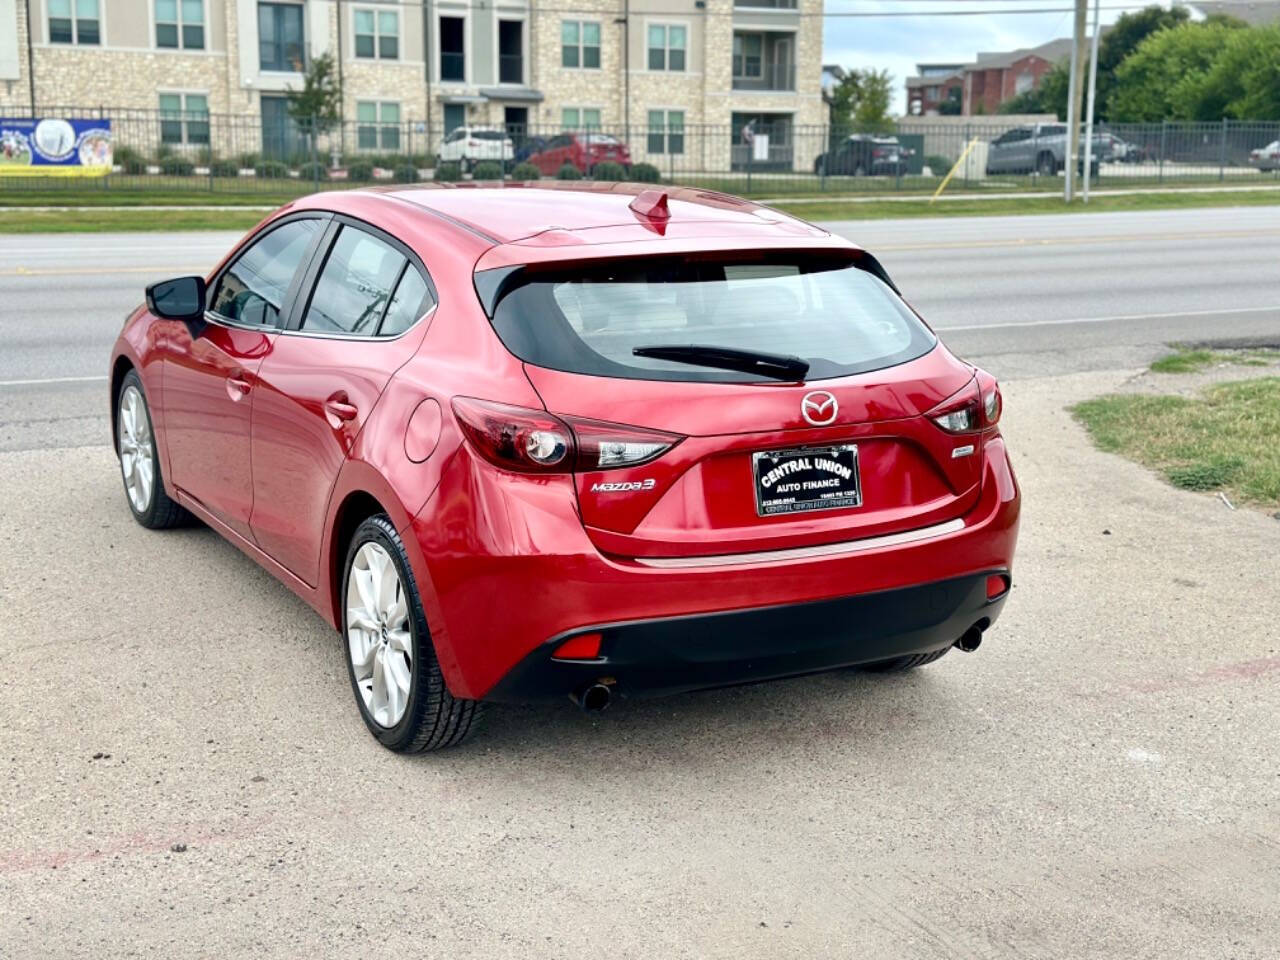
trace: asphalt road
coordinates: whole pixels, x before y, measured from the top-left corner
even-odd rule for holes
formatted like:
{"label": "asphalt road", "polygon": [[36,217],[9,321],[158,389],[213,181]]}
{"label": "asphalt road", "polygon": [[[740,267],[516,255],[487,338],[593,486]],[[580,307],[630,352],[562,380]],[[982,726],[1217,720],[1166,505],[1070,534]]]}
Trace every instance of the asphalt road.
{"label": "asphalt road", "polygon": [[[1276,208],[1250,207],[1139,213],[850,222],[829,225],[878,254],[902,290],[958,353],[984,365],[1002,379],[1143,365],[1174,341],[1255,337],[1280,343],[1280,211]],[[26,236],[0,237],[0,390],[6,402],[0,417],[0,450],[101,443],[105,427],[104,364],[124,316],[151,280],[188,272],[205,272],[240,235],[219,233]]]}
{"label": "asphalt road", "polygon": [[353,705],[337,635],[251,561],[205,528],[151,533],[132,522],[109,447],[0,452],[0,956],[8,960],[79,958],[582,958],[1029,958],[1271,960],[1280,941],[1280,786],[1275,745],[1280,702],[1279,522],[1264,514],[1169,488],[1146,470],[1093,449],[1063,405],[1117,387],[1125,372],[1010,381],[1004,427],[1026,499],[1013,597],[980,649],[898,677],[846,673],[618,706],[593,719],[564,704],[495,708],[478,740],[453,752],[408,758],[388,754],[367,735]]}

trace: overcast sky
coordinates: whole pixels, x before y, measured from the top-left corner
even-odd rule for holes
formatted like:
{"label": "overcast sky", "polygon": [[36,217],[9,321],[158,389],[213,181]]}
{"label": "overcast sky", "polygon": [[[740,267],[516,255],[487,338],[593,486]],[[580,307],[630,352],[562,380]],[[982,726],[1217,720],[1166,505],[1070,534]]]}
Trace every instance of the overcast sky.
{"label": "overcast sky", "polygon": [[[1058,37],[1071,35],[1072,14],[1065,12],[1039,14],[960,16],[930,16],[879,18],[827,17],[824,21],[824,63],[837,63],[845,67],[888,69],[894,76],[893,112],[900,114],[905,108],[905,77],[914,74],[917,62],[970,62],[978,51],[999,51],[1035,46]],[[1063,8],[1073,6],[1069,0],[885,0],[826,0],[826,12],[927,10]],[[1129,0],[1102,0],[1102,23],[1111,23],[1121,12],[1105,8],[1126,5]],[[1092,21],[1092,4],[1090,0],[1090,25]]]}

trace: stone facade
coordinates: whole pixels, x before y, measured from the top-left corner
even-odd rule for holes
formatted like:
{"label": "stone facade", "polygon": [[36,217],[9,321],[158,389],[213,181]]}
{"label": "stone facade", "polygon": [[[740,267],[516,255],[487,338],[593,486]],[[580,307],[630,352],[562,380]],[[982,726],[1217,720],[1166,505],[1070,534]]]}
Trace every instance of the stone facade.
{"label": "stone facade", "polygon": [[[742,151],[739,133],[746,118],[764,116],[793,141],[795,168],[805,170],[822,146],[822,137],[804,131],[825,126],[827,117],[821,93],[822,0],[797,0],[798,10],[734,5],[734,0],[706,0],[705,6],[675,15],[670,0],[630,0],[630,24],[620,24],[621,0],[577,0],[572,11],[539,13],[529,0],[503,0],[497,5],[441,0],[429,5],[431,51],[424,50],[423,8],[390,0],[299,0],[307,54],[340,53],[344,126],[330,138],[340,153],[360,150],[357,121],[361,103],[390,104],[402,130],[389,140],[403,153],[433,153],[444,131],[446,115],[472,125],[497,127],[525,116],[528,131],[549,135],[563,128],[567,108],[599,120],[601,128],[626,137],[634,161],[648,160],[671,172],[728,170]],[[34,94],[37,112],[103,113],[112,118],[118,142],[152,153],[159,145],[161,94],[192,94],[206,99],[213,153],[227,157],[263,149],[263,123],[281,114],[283,96],[302,85],[302,74],[260,69],[257,0],[204,0],[204,49],[172,50],[157,47],[153,0],[100,0],[101,34],[98,45],[50,42],[46,0],[30,0],[34,92],[26,69],[27,28],[25,0],[0,0],[0,34],[12,25],[22,56],[6,60],[8,74],[0,77],[0,113],[27,114]],[[769,89],[743,89],[734,77],[734,33],[759,33],[788,42],[795,80]],[[397,59],[368,59],[355,56],[354,16],[359,11],[397,11],[399,46]],[[562,61],[562,21],[599,23],[599,67],[565,67]],[[439,17],[465,18],[465,81],[440,80]],[[649,69],[649,27],[678,26],[685,30],[684,69]],[[501,20],[522,21],[522,83],[498,83],[499,29]],[[672,126],[649,137],[649,118],[659,116]],[[661,133],[683,130],[683,143],[663,139]]]}

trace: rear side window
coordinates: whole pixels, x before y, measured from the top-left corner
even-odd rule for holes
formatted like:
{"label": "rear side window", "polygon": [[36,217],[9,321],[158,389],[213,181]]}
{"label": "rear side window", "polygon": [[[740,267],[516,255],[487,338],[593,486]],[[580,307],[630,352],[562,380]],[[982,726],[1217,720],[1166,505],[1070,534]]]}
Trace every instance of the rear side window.
{"label": "rear side window", "polygon": [[493,327],[511,352],[531,364],[569,372],[636,379],[743,382],[764,379],[757,375],[634,356],[635,347],[698,345],[797,356],[809,363],[808,380],[843,376],[903,363],[932,349],[936,338],[883,280],[847,261],[823,261],[810,254],[719,262],[665,258],[615,261],[601,268],[580,267],[553,273],[529,271],[495,308]]}
{"label": "rear side window", "polygon": [[473,131],[472,135],[475,139],[484,140],[503,140],[507,136],[503,132],[488,130]]}
{"label": "rear side window", "polygon": [[301,326],[304,332],[334,333],[364,336],[375,335],[407,260],[397,249],[367,233],[344,225],[329,252],[316,285]]}
{"label": "rear side window", "polygon": [[393,336],[404,332],[429,310],[433,304],[427,285],[420,274],[414,267],[409,266],[396,288],[379,332],[383,336]]}
{"label": "rear side window", "polygon": [[323,227],[323,222],[316,219],[300,219],[279,226],[253,242],[222,275],[210,301],[212,312],[232,322],[273,327],[277,325],[284,301],[294,277],[315,236]]}

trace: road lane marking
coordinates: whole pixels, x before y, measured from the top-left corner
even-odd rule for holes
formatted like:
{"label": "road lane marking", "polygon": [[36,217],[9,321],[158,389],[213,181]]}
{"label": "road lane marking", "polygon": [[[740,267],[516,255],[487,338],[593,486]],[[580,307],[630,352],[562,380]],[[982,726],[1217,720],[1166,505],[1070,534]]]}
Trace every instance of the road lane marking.
{"label": "road lane marking", "polygon": [[33,385],[46,385],[66,383],[89,382],[102,382],[107,380],[106,375],[95,375],[93,376],[83,376],[8,380],[0,381],[0,387],[28,386]]}
{"label": "road lane marking", "polygon": [[[903,244],[868,244],[863,247],[872,253],[914,251],[1024,247],[1028,248],[1079,245],[1124,244],[1156,240],[1176,240],[1194,242],[1216,239],[1256,239],[1260,237],[1280,237],[1280,231],[1231,230],[1225,231],[1190,233],[1178,236],[1172,236],[1166,232],[1122,235],[1099,235],[1075,237],[1043,238],[1015,238],[1004,240],[966,240]],[[869,221],[861,226],[871,225]]]}
{"label": "road lane marking", "polygon": [[124,273],[142,273],[166,276],[172,271],[186,271],[203,274],[207,266],[194,267],[189,265],[171,265],[166,266],[91,268],[36,268],[18,267],[6,270],[0,270],[0,277],[8,276],[13,277],[114,275]]}
{"label": "road lane marking", "polygon": [[1265,307],[1234,308],[1193,311],[1179,311],[1163,313],[1133,314],[1096,317],[1007,322],[1003,323],[938,326],[933,327],[938,331],[965,331],[1078,324],[1090,324],[1139,320],[1224,315],[1230,315],[1273,312],[1280,318],[1280,307],[1269,306]]}

